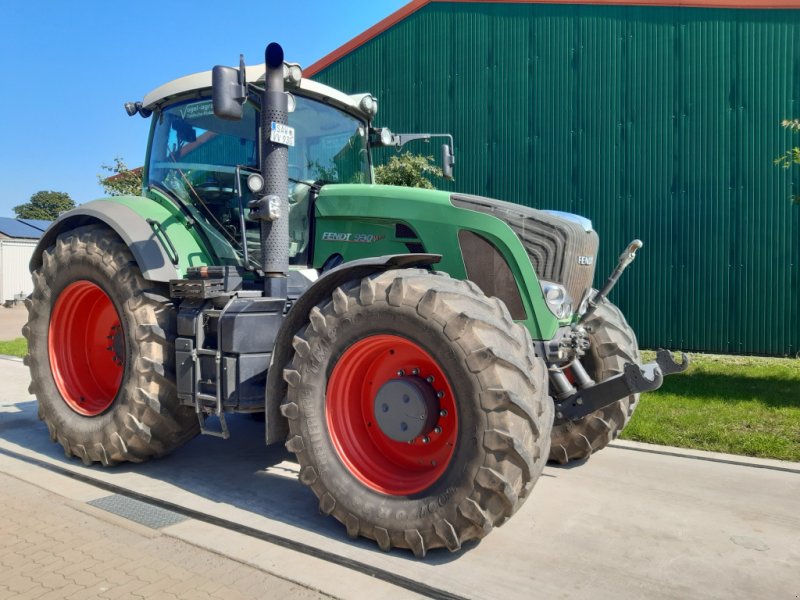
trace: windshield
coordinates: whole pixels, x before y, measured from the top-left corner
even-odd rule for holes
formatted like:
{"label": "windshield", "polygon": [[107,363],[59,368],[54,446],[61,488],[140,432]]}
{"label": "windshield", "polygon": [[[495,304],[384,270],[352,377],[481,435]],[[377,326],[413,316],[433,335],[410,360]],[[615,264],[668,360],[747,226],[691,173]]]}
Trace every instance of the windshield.
{"label": "windshield", "polygon": [[[241,253],[242,242],[239,203],[236,191],[235,175],[237,166],[258,169],[258,110],[250,102],[245,105],[243,118],[239,121],[221,120],[214,116],[211,100],[206,98],[173,105],[159,112],[153,131],[147,177],[148,187],[165,190],[193,208]],[[370,181],[370,167],[367,149],[365,123],[328,105],[296,95],[296,108],[289,116],[289,125],[295,128],[295,145],[289,148],[290,255],[294,264],[304,263],[309,237],[309,186],[300,182],[353,183],[366,183]],[[246,185],[242,185],[244,213],[247,229],[246,242],[251,254],[258,262],[258,223],[247,220],[249,195]]]}

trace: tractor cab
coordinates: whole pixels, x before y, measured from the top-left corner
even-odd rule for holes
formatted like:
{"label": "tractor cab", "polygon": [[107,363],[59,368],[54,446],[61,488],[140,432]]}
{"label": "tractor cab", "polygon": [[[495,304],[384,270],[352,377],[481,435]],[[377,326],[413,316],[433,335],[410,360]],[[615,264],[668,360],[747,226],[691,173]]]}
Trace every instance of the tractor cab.
{"label": "tractor cab", "polygon": [[[154,115],[150,138],[144,184],[146,194],[163,194],[185,206],[199,222],[207,224],[213,235],[218,234],[236,250],[242,264],[255,268],[260,268],[259,221],[250,218],[253,191],[247,186],[247,177],[259,169],[260,97],[254,94],[244,103],[240,120],[227,120],[215,116],[210,90],[194,90],[181,87],[180,91],[159,101],[150,101]],[[374,114],[359,109],[359,102],[365,95],[351,97],[340,94],[339,103],[324,102],[322,97],[331,97],[335,91],[324,86],[304,81],[291,92],[288,122],[294,133],[293,145],[288,146],[289,234],[289,251],[290,265],[308,265],[310,195],[315,185],[335,183],[372,183],[372,172],[368,140],[369,120]]]}

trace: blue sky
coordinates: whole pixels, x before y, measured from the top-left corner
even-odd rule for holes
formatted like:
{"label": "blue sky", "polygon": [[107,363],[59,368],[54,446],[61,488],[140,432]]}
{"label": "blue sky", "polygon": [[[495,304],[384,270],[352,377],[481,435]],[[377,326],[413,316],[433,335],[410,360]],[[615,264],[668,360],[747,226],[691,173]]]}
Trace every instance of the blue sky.
{"label": "blue sky", "polygon": [[287,59],[308,66],[406,4],[407,0],[347,0],[343,2],[316,0],[271,1],[240,3],[199,0],[157,2],[0,0],[0,140],[0,216],[13,216],[12,207],[26,202],[38,190],[66,191],[78,204],[103,196],[97,180],[101,164],[111,164],[115,156],[122,156],[130,167],[143,163],[149,120],[126,116],[123,103],[142,99],[147,92],[176,77],[212,68],[216,64],[237,65],[239,53],[243,53],[248,64],[262,63],[265,44],[275,40],[283,45]]}

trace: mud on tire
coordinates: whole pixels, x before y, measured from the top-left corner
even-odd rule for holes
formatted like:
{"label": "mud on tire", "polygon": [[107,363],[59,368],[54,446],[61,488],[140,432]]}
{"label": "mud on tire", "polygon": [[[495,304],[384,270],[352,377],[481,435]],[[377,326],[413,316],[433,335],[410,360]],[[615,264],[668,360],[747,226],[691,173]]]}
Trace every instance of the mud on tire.
{"label": "mud on tire", "polygon": [[[29,313],[28,322],[23,329],[30,350],[25,360],[33,379],[29,391],[38,398],[38,415],[47,425],[51,439],[62,445],[67,456],[77,455],[86,464],[99,462],[106,466],[125,461],[139,462],[169,453],[196,435],[199,427],[194,411],[178,404],[174,380],[174,358],[175,312],[165,291],[144,279],[128,248],[110,229],[92,224],[59,234],[55,244],[43,252],[41,268],[33,272],[34,292],[26,302]],[[51,319],[60,296],[69,296],[76,283],[92,290],[106,302],[110,301],[118,317],[119,324],[110,346],[95,351],[113,350],[121,367],[118,388],[113,398],[101,399],[93,409],[80,414],[80,407],[66,390],[69,401],[62,393],[71,380],[78,386],[91,385],[80,378],[108,377],[92,370],[91,360],[68,354],[76,347],[49,347],[58,337],[58,331],[51,336]],[[57,385],[51,366],[51,351],[55,360],[69,370],[68,361],[84,362],[84,374],[69,372]],[[74,316],[93,307],[76,296],[72,298]],[[74,332],[76,328],[66,323],[61,332]]]}
{"label": "mud on tire", "polygon": [[[618,401],[585,417],[579,421],[558,423],[553,426],[550,460],[563,464],[573,460],[587,458],[593,453],[605,447],[618,436],[630,420],[639,400],[639,394],[634,394]],[[588,373],[596,381],[602,381],[623,372],[624,365],[629,362],[641,362],[636,336],[618,307],[607,300],[601,303],[585,324],[591,341],[591,348],[582,362]]]}
{"label": "mud on tire", "polygon": [[[310,323],[293,339],[294,355],[284,374],[289,390],[281,409],[290,426],[287,448],[296,454],[301,467],[300,480],[315,492],[321,512],[342,521],[351,537],[363,536],[375,540],[383,551],[394,547],[411,549],[418,557],[439,546],[456,552],[465,541],[482,538],[494,527],[502,524],[522,505],[543,468],[548,454],[554,406],[546,394],[546,371],[543,361],[535,355],[527,330],[514,323],[502,302],[485,296],[474,284],[416,269],[388,271],[336,289],[328,303],[311,310]],[[458,420],[451,455],[445,471],[432,474],[419,491],[388,493],[374,489],[382,482],[391,488],[392,480],[362,475],[352,464],[367,461],[334,445],[331,428],[339,427],[329,412],[329,404],[337,404],[327,397],[331,375],[342,357],[362,341],[397,336],[431,357],[452,388]],[[401,466],[397,476],[407,475]]]}

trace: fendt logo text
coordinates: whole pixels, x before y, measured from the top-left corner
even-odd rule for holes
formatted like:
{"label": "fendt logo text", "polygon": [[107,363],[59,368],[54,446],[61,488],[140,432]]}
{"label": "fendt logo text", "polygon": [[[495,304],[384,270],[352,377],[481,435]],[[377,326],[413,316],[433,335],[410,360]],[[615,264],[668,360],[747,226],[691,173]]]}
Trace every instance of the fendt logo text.
{"label": "fendt logo text", "polygon": [[381,235],[358,233],[328,232],[322,232],[322,240],[326,241],[356,243],[372,243],[377,242],[385,238],[385,236]]}

